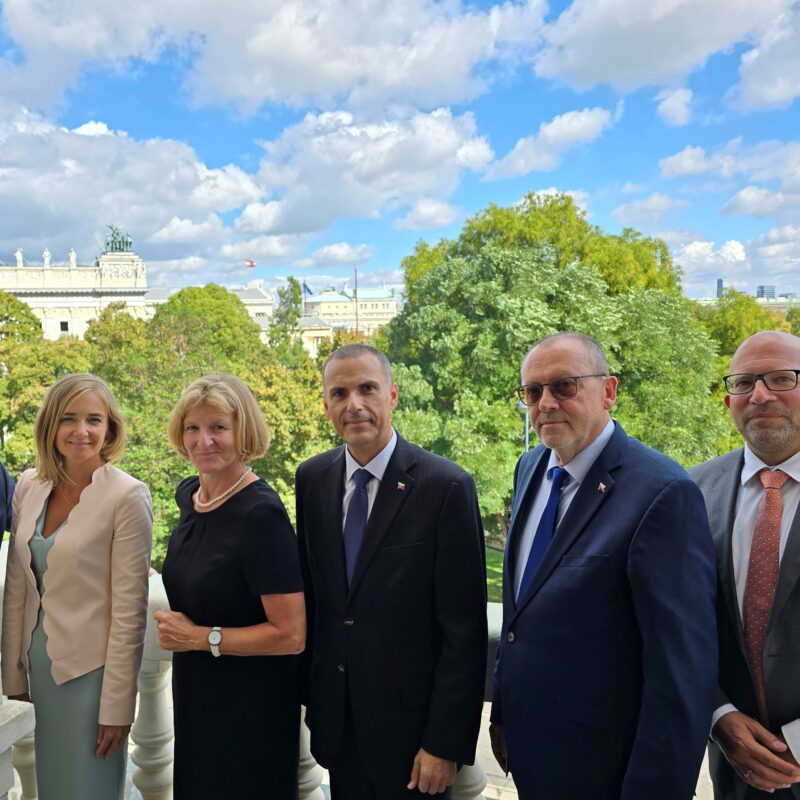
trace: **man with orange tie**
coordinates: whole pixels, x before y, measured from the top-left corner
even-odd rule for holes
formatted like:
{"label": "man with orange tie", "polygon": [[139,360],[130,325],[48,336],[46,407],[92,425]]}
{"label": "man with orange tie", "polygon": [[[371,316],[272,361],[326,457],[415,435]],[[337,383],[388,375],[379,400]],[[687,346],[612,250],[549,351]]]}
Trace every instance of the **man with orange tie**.
{"label": "man with orange tie", "polygon": [[750,336],[736,351],[724,381],[731,418],[745,440],[745,446],[692,469],[690,473],[703,491],[717,553],[719,584],[718,598],[719,674],[718,707],[713,716],[709,757],[716,800],[754,800],[767,797],[795,800],[800,797],[800,589],[800,417],[800,338],[783,332],[767,331]]}

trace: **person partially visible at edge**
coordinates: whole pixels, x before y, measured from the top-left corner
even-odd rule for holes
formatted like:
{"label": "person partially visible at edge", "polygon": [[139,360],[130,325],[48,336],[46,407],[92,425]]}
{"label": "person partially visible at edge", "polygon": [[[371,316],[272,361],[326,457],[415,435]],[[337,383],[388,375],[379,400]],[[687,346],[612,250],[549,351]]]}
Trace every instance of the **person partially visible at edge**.
{"label": "person partially visible at edge", "polygon": [[15,484],[4,465],[0,462],[0,534],[5,531],[10,531],[12,511],[12,501]]}
{"label": "person partially visible at edge", "polygon": [[161,647],[173,652],[173,692],[175,731],[174,800],[266,799],[293,800],[297,796],[300,708],[298,657],[305,647],[306,626],[304,598],[295,535],[284,507],[275,491],[252,471],[248,463],[265,455],[271,440],[264,416],[248,386],[239,377],[217,372],[194,381],[183,392],[169,420],[169,437],[173,446],[198,472],[182,481],[175,494],[181,516],[169,542],[162,575],[171,610],[155,613]]}
{"label": "person partially visible at edge", "polygon": [[123,454],[125,439],[123,418],[107,383],[90,374],[71,374],[60,379],[47,392],[34,424],[36,467],[23,473],[14,495],[2,621],[2,690],[13,700],[32,700],[36,714],[36,769],[39,800],[122,800],[127,762],[127,737],[134,718],[138,674],[142,657],[147,615],[149,562],[152,543],[152,515],[149,488],[113,465]]}
{"label": "person partially visible at edge", "polygon": [[520,394],[541,444],[517,463],[503,577],[503,624],[495,671],[490,737],[500,767],[511,771],[521,800],[689,800],[693,797],[713,711],[717,667],[714,553],[702,496],[684,470],[670,459],[628,436],[609,414],[616,401],[618,380],[610,375],[606,355],[595,340],[580,333],[560,333],[535,344],[522,361]]}
{"label": "person partially visible at edge", "polygon": [[318,762],[330,770],[332,800],[397,800],[428,795],[449,796],[459,764],[473,764],[483,701],[487,646],[484,543],[474,481],[463,469],[404,440],[391,426],[399,391],[384,353],[365,345],[347,345],[333,352],[322,369],[323,407],[344,444],[302,463],[296,474],[297,526],[309,614],[310,684],[307,702],[312,752]]}
{"label": "person partially visible at edge", "polygon": [[719,578],[718,601],[720,666],[717,701],[709,747],[709,765],[716,800],[755,800],[759,798],[800,798],[800,609],[800,387],[800,338],[785,332],[759,332],[745,340],[734,354],[725,382],[727,404],[733,421],[744,438],[744,446],[689,470],[704,494],[716,547]]}

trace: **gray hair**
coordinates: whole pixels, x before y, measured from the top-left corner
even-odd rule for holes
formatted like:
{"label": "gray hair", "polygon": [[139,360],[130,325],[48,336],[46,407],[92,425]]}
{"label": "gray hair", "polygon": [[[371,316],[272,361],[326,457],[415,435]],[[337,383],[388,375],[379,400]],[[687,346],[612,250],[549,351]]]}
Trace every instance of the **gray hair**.
{"label": "gray hair", "polygon": [[388,359],[384,353],[376,348],[369,345],[355,343],[357,344],[348,344],[341,347],[332,352],[325,361],[322,368],[322,376],[324,385],[325,375],[328,365],[333,361],[356,358],[369,354],[375,357],[379,363],[387,382],[387,386],[391,386],[394,382],[391,365]]}
{"label": "gray hair", "polygon": [[541,345],[553,343],[561,339],[570,339],[579,341],[583,346],[584,351],[590,364],[592,369],[595,369],[598,373],[609,374],[610,369],[607,357],[601,345],[592,337],[583,333],[569,331],[556,333],[545,337],[536,342],[529,350],[525,357],[526,359],[533,349]]}

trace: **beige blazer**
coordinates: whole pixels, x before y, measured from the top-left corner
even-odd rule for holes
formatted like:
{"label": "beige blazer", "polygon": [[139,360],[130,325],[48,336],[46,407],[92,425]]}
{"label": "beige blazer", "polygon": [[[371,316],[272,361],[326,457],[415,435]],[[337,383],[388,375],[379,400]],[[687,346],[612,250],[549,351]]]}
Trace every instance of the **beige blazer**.
{"label": "beige blazer", "polygon": [[[148,578],[152,537],[152,514],[149,489],[144,484],[108,463],[95,471],[91,482],[59,531],[50,551],[41,604],[45,611],[44,626],[54,682],[59,685],[105,665],[98,722],[107,725],[124,725],[133,723],[138,673],[141,663],[147,616]],[[53,484],[39,480],[32,469],[22,475],[13,498],[11,539],[9,547],[2,618],[2,685],[6,696],[28,692],[28,652],[41,601],[31,566],[29,543]]]}

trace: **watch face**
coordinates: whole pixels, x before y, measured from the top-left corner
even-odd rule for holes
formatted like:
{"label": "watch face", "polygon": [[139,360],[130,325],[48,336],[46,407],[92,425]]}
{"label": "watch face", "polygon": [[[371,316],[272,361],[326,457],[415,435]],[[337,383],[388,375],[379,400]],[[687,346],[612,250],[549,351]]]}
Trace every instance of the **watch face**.
{"label": "watch face", "polygon": [[219,645],[222,640],[222,635],[220,631],[212,631],[208,637],[208,641],[210,645],[215,646]]}

